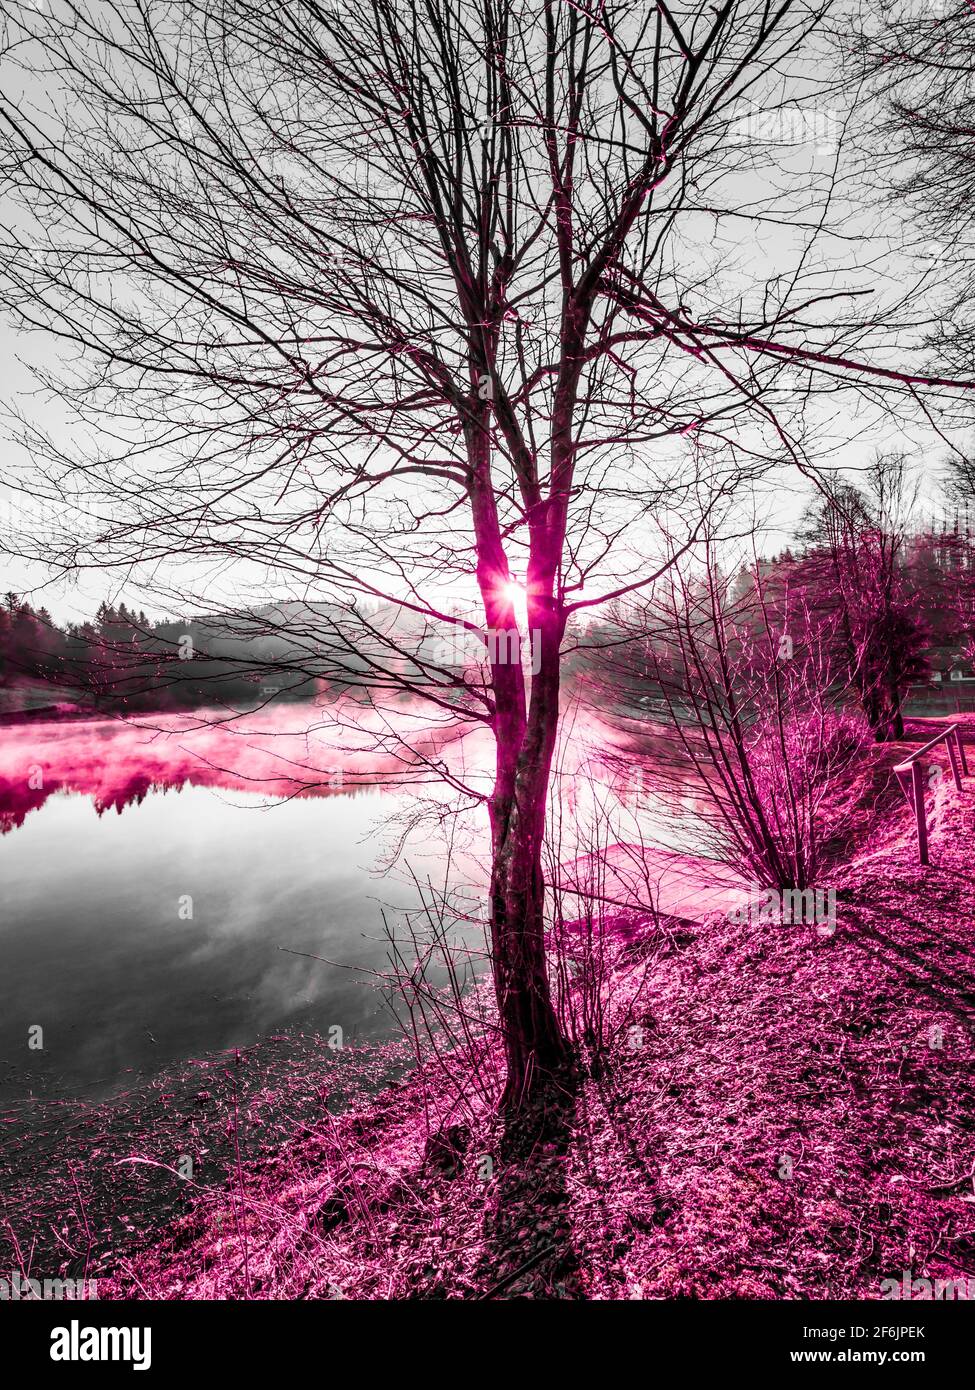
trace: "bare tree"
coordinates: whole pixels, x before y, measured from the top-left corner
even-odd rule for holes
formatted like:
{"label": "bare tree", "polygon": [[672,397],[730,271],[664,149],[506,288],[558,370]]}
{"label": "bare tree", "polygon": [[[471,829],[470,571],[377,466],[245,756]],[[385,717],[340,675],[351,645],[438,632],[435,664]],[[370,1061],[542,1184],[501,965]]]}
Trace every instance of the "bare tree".
{"label": "bare tree", "polygon": [[[927,312],[922,320],[925,340],[942,365],[970,373],[975,335],[975,245],[970,208],[975,190],[975,24],[969,0],[948,0],[930,5],[911,0],[883,0],[862,8],[851,59],[852,75],[865,117],[866,174],[888,206],[891,222],[900,222],[922,282],[930,292]],[[849,25],[844,25],[842,42],[849,47]]]}
{"label": "bare tree", "polygon": [[803,585],[793,583],[793,562],[759,560],[755,555],[726,573],[709,538],[700,565],[675,564],[650,596],[622,604],[617,615],[618,642],[597,655],[595,685],[605,702],[615,690],[640,769],[642,783],[653,791],[689,840],[750,880],[778,890],[810,888],[823,870],[828,840],[837,832],[825,815],[831,794],[848,772],[859,743],[842,717],[843,686],[833,644],[820,617],[809,612]]}
{"label": "bare tree", "polygon": [[930,601],[940,609],[935,621],[942,631],[948,626],[952,642],[963,645],[970,660],[975,659],[975,533],[972,528],[975,511],[975,460],[970,449],[947,456],[944,462],[945,499],[954,514],[950,522],[947,516],[938,534],[927,537],[929,550],[936,556],[934,582],[929,581]]}
{"label": "bare tree", "polygon": [[907,575],[908,545],[917,496],[906,455],[882,454],[867,468],[864,488],[840,481],[808,512],[800,531],[807,547],[797,574],[811,612],[821,615],[837,642],[848,684],[854,691],[876,741],[901,738],[904,733],[902,705],[909,686],[930,673],[926,658],[929,636],[918,595],[913,592]]}
{"label": "bare tree", "polygon": [[[42,328],[79,359],[78,375],[52,374],[48,384],[96,433],[74,450],[26,423],[35,497],[70,509],[66,532],[34,553],[63,573],[106,569],[211,611],[230,583],[235,612],[257,604],[268,628],[286,627],[292,647],[283,669],[422,700],[433,718],[492,731],[496,753],[490,791],[454,779],[461,792],[486,803],[491,830],[490,924],[510,1102],[561,1067],[567,1050],[550,999],[543,938],[545,807],[559,718],[561,642],[572,614],[644,588],[694,540],[717,497],[782,460],[808,470],[808,413],[816,392],[874,385],[904,394],[971,386],[869,359],[884,324],[855,317],[855,296],[836,280],[835,162],[768,178],[776,156],[753,116],[800,111],[816,92],[790,65],[813,46],[830,0],[691,0],[683,6],[490,0],[300,0],[272,7],[249,0],[55,0],[50,12],[15,3],[6,22],[2,171],[9,207],[3,239],[5,301],[24,329]],[[474,633],[487,654],[483,681],[407,640],[404,621]],[[797,235],[771,271],[759,239],[792,218]],[[651,548],[651,516],[678,535],[671,550]],[[478,598],[478,619],[450,612],[456,592]],[[531,633],[531,675],[520,656]]]}

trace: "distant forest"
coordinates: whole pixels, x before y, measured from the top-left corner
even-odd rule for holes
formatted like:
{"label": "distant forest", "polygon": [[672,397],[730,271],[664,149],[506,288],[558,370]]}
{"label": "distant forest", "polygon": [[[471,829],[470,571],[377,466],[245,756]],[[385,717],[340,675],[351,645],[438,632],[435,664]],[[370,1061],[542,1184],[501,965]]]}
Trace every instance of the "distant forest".
{"label": "distant forest", "polygon": [[[728,619],[781,634],[791,630],[798,643],[826,654],[849,688],[859,687],[870,724],[880,736],[895,736],[902,702],[938,699],[938,690],[971,700],[975,687],[975,547],[970,530],[957,523],[901,532],[870,514],[837,527],[834,507],[811,508],[794,549],[735,568],[720,583],[721,606]],[[348,614],[324,604],[281,603],[242,613],[153,622],[139,610],[102,603],[92,620],[58,626],[47,610],[8,592],[0,605],[0,709],[7,714],[54,706],[112,712],[188,709],[216,703],[236,707],[365,691],[377,684],[368,652],[351,648],[345,628]],[[664,654],[672,667],[684,665],[676,644],[682,614],[659,604],[654,618],[646,607],[614,606],[584,629],[570,624],[564,642],[567,687],[576,688],[600,667],[600,653],[626,645],[630,656],[614,682],[618,706],[635,710],[656,706],[662,693],[654,672]],[[369,622],[385,658],[421,692],[441,625],[386,604],[369,609]],[[469,685],[487,677],[474,652],[473,660],[461,659],[461,679]],[[687,609],[700,605],[692,583],[678,602]]]}
{"label": "distant forest", "polygon": [[250,705],[273,698],[309,699],[322,683],[289,667],[286,638],[269,631],[259,619],[235,618],[233,631],[219,618],[151,622],[142,611],[102,603],[91,621],[58,625],[44,607],[36,608],[9,592],[0,606],[0,697],[9,710],[15,703],[15,692],[30,693],[28,704],[65,704],[120,712],[194,708],[204,704]]}

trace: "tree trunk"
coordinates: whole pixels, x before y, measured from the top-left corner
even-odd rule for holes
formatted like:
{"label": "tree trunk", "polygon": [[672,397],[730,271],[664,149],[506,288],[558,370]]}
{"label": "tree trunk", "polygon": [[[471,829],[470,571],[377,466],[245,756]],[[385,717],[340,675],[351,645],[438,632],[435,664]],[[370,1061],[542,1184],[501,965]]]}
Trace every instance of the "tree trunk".
{"label": "tree trunk", "polygon": [[492,839],[492,869],[490,895],[493,970],[508,1072],[501,1106],[515,1106],[530,1100],[539,1084],[562,1069],[569,1053],[553,1006],[548,980],[544,933],[544,881],[542,853],[550,772],[558,725],[559,684],[558,655],[562,633],[553,626],[535,639],[542,642],[541,669],[533,680],[531,702],[526,725],[509,724],[500,709],[495,731],[497,743],[497,775],[490,807]]}
{"label": "tree trunk", "polygon": [[504,807],[492,808],[492,820],[497,820],[491,886],[491,921],[495,984],[508,1073],[501,1105],[516,1105],[530,1099],[537,1084],[560,1069],[566,1058],[566,1048],[553,1007],[548,980],[544,936],[544,883],[541,858],[541,838],[534,832],[535,807],[519,807],[517,799]]}
{"label": "tree trunk", "polygon": [[868,726],[873,735],[875,742],[879,743],[886,741],[888,731],[880,699],[876,689],[868,685],[862,688],[861,703]]}
{"label": "tree trunk", "polygon": [[889,738],[898,741],[904,739],[903,700],[901,690],[896,679],[891,678],[889,685],[889,711],[888,718]]}

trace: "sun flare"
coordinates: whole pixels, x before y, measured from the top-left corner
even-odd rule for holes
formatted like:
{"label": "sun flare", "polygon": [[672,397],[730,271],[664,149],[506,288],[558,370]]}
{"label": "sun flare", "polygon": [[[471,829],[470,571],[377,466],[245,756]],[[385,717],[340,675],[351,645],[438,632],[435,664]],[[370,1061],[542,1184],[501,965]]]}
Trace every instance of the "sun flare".
{"label": "sun flare", "polygon": [[512,579],[505,582],[504,587],[504,592],[506,597],[514,606],[519,607],[524,606],[526,595],[524,584],[516,580]]}

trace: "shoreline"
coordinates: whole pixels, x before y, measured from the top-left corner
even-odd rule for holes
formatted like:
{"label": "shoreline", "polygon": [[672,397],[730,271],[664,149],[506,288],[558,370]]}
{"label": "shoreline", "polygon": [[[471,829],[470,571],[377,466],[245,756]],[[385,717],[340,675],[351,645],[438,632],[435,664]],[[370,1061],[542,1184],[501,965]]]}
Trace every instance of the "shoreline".
{"label": "shoreline", "polygon": [[[74,1252],[62,1272],[99,1278],[99,1298],[880,1298],[882,1281],[903,1269],[941,1279],[975,1276],[975,1223],[962,1169],[970,1167],[970,1116],[974,1109],[975,978],[967,848],[975,835],[975,777],[960,796],[943,778],[929,813],[932,868],[918,866],[908,808],[895,794],[878,800],[866,851],[859,835],[850,861],[835,872],[839,929],[826,940],[802,927],[770,927],[713,913],[699,925],[623,912],[615,919],[609,978],[613,1017],[625,1022],[597,1068],[580,1072],[529,1148],[514,1145],[488,1103],[496,1073],[485,1049],[482,1095],[469,1085],[468,1060],[448,1055],[418,1068],[400,1051],[398,1078],[384,1088],[381,1074],[392,1048],[349,1050],[340,1063],[357,1073],[337,1109],[321,1097],[337,1058],[247,1078],[225,1058],[206,1063],[223,1086],[207,1125],[173,1105],[168,1128],[140,1121],[145,1150],[112,1157],[115,1171],[127,1158],[146,1211],[167,1191],[167,1218],[119,1232],[115,1252],[79,1248],[82,1211],[68,1237]],[[195,1123],[205,1145],[225,1128],[213,1185],[195,1193],[159,1168],[149,1149]],[[271,1118],[260,1153],[239,1149],[239,1111],[256,1097]],[[80,1206],[64,1179],[65,1212]],[[905,745],[890,745],[882,755],[892,765]],[[238,1124],[227,1129],[225,1116],[236,1103]]]}

